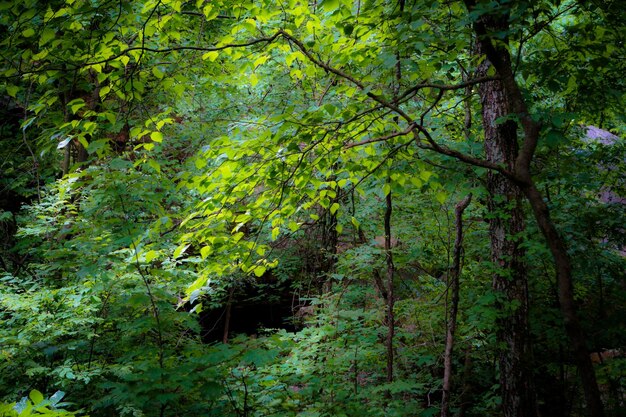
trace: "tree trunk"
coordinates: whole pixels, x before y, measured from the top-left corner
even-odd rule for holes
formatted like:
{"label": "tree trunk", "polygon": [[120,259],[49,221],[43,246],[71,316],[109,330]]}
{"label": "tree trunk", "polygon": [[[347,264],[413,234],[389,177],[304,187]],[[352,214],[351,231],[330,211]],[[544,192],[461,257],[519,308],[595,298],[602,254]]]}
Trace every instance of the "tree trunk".
{"label": "tree trunk", "polygon": [[531,180],[527,185],[522,188],[530,204],[540,229],[545,237],[554,259],[557,276],[558,297],[567,336],[576,361],[584,391],[586,403],[589,413],[593,417],[604,417],[604,409],[594,370],[585,341],[586,339],[577,315],[573,292],[571,264],[564,242],[558,233],[550,217],[549,210],[540,192]]}
{"label": "tree trunk", "polygon": [[386,197],[386,208],[384,218],[385,241],[384,246],[386,262],[387,267],[386,272],[387,307],[386,318],[388,330],[386,341],[387,357],[387,382],[393,382],[394,356],[393,342],[395,333],[395,325],[394,306],[395,302],[394,289],[394,282],[395,268],[393,258],[391,239],[391,226],[392,204],[392,196],[390,190]]}
{"label": "tree trunk", "polygon": [[235,288],[234,283],[229,292],[229,295],[226,307],[222,341],[224,344],[228,344],[230,329],[230,323],[232,311],[232,305],[234,292]]}
{"label": "tree trunk", "polygon": [[[486,15],[474,21],[474,30],[482,51],[494,66],[508,97],[511,113],[517,117],[524,132],[524,139],[514,167],[510,171],[516,183],[524,193],[531,207],[536,221],[547,242],[553,258],[556,271],[559,300],[565,328],[580,374],[588,410],[591,417],[604,417],[604,410],[595,375],[595,371],[586,347],[585,336],[576,313],[576,307],[573,296],[572,273],[571,263],[564,240],[558,233],[550,217],[549,210],[534,182],[530,171],[532,159],[539,139],[541,125],[532,119],[520,90],[516,82],[508,52],[504,47],[498,48],[491,36],[491,32],[502,32],[508,30],[508,17],[505,13],[497,19],[493,16]],[[476,0],[464,0],[469,12],[474,11],[476,5]]]}
{"label": "tree trunk", "polygon": [[471,202],[472,194],[470,194],[457,204],[455,209],[456,233],[453,256],[453,264],[448,275],[448,289],[452,294],[449,312],[444,359],[443,393],[441,407],[441,417],[449,417],[450,394],[452,383],[452,358],[459,299],[459,279],[461,267],[461,260],[463,236],[463,229],[462,216],[464,211]]}
{"label": "tree trunk", "polygon": [[[536,404],[531,375],[532,366],[528,318],[528,292],[526,267],[524,263],[524,251],[520,245],[519,236],[525,229],[521,190],[507,178],[496,172],[490,171],[487,175],[489,222],[489,231],[491,250],[491,257],[496,271],[493,278],[493,288],[502,295],[497,330],[497,339],[500,345],[499,358],[502,409],[504,417],[531,417],[536,415]],[[511,106],[504,86],[499,80],[480,84],[479,91],[482,108],[482,121],[484,133],[484,146],[487,159],[491,162],[503,165],[513,172],[518,153],[517,124],[512,120],[501,120],[511,114]],[[479,76],[486,76],[491,63],[486,58],[478,69]],[[505,61],[510,63],[510,57],[506,49],[499,49],[500,57]],[[483,55],[482,43],[478,41],[476,51],[477,55]]]}

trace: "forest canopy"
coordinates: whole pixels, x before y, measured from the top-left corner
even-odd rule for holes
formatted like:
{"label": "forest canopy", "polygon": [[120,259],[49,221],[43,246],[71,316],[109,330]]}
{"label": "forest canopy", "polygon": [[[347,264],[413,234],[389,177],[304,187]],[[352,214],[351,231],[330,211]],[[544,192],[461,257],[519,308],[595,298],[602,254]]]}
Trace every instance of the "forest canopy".
{"label": "forest canopy", "polygon": [[2,0],[0,8],[0,416],[56,415],[97,416],[498,416],[511,417],[626,416],[626,168],[625,8],[623,2],[588,0],[412,0],[194,0]]}

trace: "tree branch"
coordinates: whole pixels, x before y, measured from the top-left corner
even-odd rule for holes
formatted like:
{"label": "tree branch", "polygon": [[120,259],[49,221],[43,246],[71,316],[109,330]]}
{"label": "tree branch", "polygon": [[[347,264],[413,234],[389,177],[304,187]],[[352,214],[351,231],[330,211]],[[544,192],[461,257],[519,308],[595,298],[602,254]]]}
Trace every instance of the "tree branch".
{"label": "tree branch", "polygon": [[272,36],[253,39],[247,42],[241,43],[234,43],[213,47],[184,46],[180,46],[168,48],[158,49],[143,47],[130,47],[121,52],[106,59],[98,61],[85,63],[81,66],[87,66],[105,63],[118,58],[127,54],[131,51],[138,50],[143,52],[162,53],[166,53],[178,51],[200,51],[205,52],[218,51],[233,48],[246,47],[261,43],[271,43],[281,34],[278,32]]}
{"label": "tree branch", "polygon": [[[524,183],[528,184],[530,181],[530,163],[534,154],[539,138],[539,134],[541,127],[541,123],[534,121],[530,115],[519,86],[518,86],[511,68],[505,61],[494,45],[493,40],[488,32],[487,27],[483,19],[474,20],[474,29],[478,37],[477,41],[481,43],[482,50],[485,51],[486,57],[496,70],[497,74],[499,74],[504,87],[511,98],[509,101],[512,107],[513,112],[519,117],[524,133],[524,140],[521,146],[515,165],[515,170],[519,178]],[[468,11],[472,11],[476,5],[475,0],[464,0]]]}
{"label": "tree branch", "polygon": [[[502,166],[486,160],[474,157],[438,144],[432,137],[428,131],[422,125],[415,124],[416,130],[412,130],[416,138],[417,146],[422,149],[431,150],[441,154],[449,156],[471,165],[496,171],[517,183],[519,180],[515,174],[509,171]],[[427,141],[427,143],[422,142],[419,138],[419,133],[423,134]]]}
{"label": "tree branch", "polygon": [[403,92],[398,98],[399,101],[413,94],[422,89],[426,88],[430,88],[437,89],[443,91],[452,91],[466,88],[475,85],[490,81],[500,80],[500,76],[486,76],[484,77],[480,77],[475,79],[467,80],[458,84],[454,84],[450,85],[433,83],[423,83],[417,84]]}
{"label": "tree branch", "polygon": [[408,134],[412,132],[415,128],[415,124],[411,124],[406,130],[392,133],[387,135],[366,140],[359,142],[348,143],[343,148],[348,149],[355,147],[362,146],[367,144],[386,141],[395,137],[403,136]]}
{"label": "tree branch", "polygon": [[[424,126],[417,123],[406,113],[396,105],[388,101],[381,96],[368,91],[366,85],[354,77],[339,69],[333,67],[317,58],[307,49],[303,43],[293,36],[281,29],[278,33],[297,46],[300,51],[312,62],[328,72],[336,75],[350,82],[366,93],[366,95],[381,105],[381,106],[393,111],[404,119],[409,125],[407,133],[413,132],[418,147],[424,149],[434,151],[441,154],[453,157],[463,162],[476,166],[485,168],[499,172],[517,183],[521,181],[514,173],[510,172],[503,167],[485,160],[467,155],[436,143],[428,131]],[[463,88],[481,82],[486,82],[487,78],[491,79],[494,77],[485,77],[480,79],[471,80],[452,86],[447,86],[451,89]],[[428,143],[425,143],[420,140],[419,133],[423,134]],[[421,84],[422,88],[426,88],[427,84]],[[383,137],[376,141],[386,140]],[[442,85],[437,87],[440,88],[446,87]],[[356,143],[352,146],[359,146]],[[399,134],[391,137],[399,136]]]}

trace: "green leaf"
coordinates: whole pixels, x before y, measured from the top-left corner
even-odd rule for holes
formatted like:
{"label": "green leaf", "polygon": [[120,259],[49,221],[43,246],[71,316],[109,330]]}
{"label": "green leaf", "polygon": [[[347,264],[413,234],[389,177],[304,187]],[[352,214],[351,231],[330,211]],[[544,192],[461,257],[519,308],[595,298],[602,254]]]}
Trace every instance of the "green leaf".
{"label": "green leaf", "polygon": [[358,229],[360,227],[360,223],[355,217],[351,217],[351,222],[356,229]]}
{"label": "green leaf", "polygon": [[76,99],[69,102],[68,105],[69,106],[72,113],[72,114],[76,114],[79,110],[85,106],[86,106],[86,104],[83,99]]}
{"label": "green leaf", "polygon": [[301,15],[296,16],[295,21],[294,19],[295,26],[299,28],[302,24],[304,21],[306,17],[304,14],[299,14]]}
{"label": "green leaf", "polygon": [[217,58],[219,56],[219,52],[217,51],[210,51],[202,55],[202,59],[204,60],[208,60],[207,59],[212,62],[214,62]]}
{"label": "green leaf", "polygon": [[300,51],[294,51],[285,57],[285,61],[287,65],[287,66],[291,66],[294,60],[298,59],[303,60],[304,56]]}
{"label": "green leaf", "polygon": [[164,73],[157,67],[156,66],[152,68],[152,73],[156,78],[161,79],[164,77]]}
{"label": "green leaf", "polygon": [[417,188],[421,188],[423,184],[423,183],[419,178],[415,176],[411,176],[410,178],[410,182]]}
{"label": "green leaf", "polygon": [[57,404],[62,400],[65,395],[66,394],[62,391],[57,391],[49,398],[50,402],[54,407]]}
{"label": "green leaf", "polygon": [[18,86],[13,85],[9,85],[6,87],[7,93],[8,95],[14,98],[16,98],[16,96],[20,89]]}
{"label": "green leaf", "polygon": [[146,262],[150,262],[154,259],[158,257],[158,252],[157,252],[154,250],[149,250],[145,255],[145,260]]}
{"label": "green leaf", "polygon": [[219,14],[219,9],[215,8],[210,4],[208,4],[202,8],[203,12],[207,20],[207,21],[215,19]]}
{"label": "green leaf", "polygon": [[256,68],[259,66],[264,64],[269,58],[269,56],[267,55],[263,55],[259,57],[253,62],[253,67]]}
{"label": "green leaf", "polygon": [[37,390],[32,390],[29,395],[30,399],[34,402],[32,403],[36,405],[40,403],[44,400],[44,397],[41,392],[40,392]]}
{"label": "green leaf", "polygon": [[426,182],[428,182],[431,176],[432,176],[432,172],[431,171],[421,170],[419,174],[420,178]]}
{"label": "green leaf", "polygon": [[334,215],[340,207],[339,203],[336,203],[336,202],[331,205],[330,210],[331,215]]}
{"label": "green leaf", "polygon": [[35,31],[33,28],[28,28],[22,32],[22,35],[26,38],[28,38],[34,36],[36,32]]}
{"label": "green leaf", "polygon": [[39,41],[39,45],[40,47],[44,45],[56,37],[56,32],[53,30],[49,28],[45,28],[42,33]]}
{"label": "green leaf", "polygon": [[150,136],[151,140],[155,142],[160,143],[163,141],[163,136],[161,132],[155,131],[150,134]]}
{"label": "green leaf", "polygon": [[175,259],[179,257],[187,250],[190,245],[188,244],[182,244],[178,246],[173,253],[173,258]]}
{"label": "green leaf", "polygon": [[383,187],[383,192],[384,196],[388,196],[391,191],[391,185],[389,183],[385,183]]}
{"label": "green leaf", "polygon": [[201,248],[200,252],[202,259],[206,259],[213,251],[213,250],[211,246],[205,246]]}
{"label": "green leaf", "polygon": [[253,269],[253,273],[258,277],[262,277],[265,273],[267,269],[266,267],[262,265],[258,265]]}
{"label": "green leaf", "polygon": [[90,148],[89,147],[89,143],[87,140],[84,135],[81,134],[76,137],[76,138],[81,145],[86,149]]}
{"label": "green leaf", "polygon": [[105,100],[104,99],[110,91],[110,86],[105,86],[100,89],[99,94],[101,100]]}
{"label": "green leaf", "polygon": [[323,9],[328,12],[334,10],[338,7],[340,3],[339,0],[323,0],[320,4]]}
{"label": "green leaf", "polygon": [[194,164],[197,169],[201,169],[205,167],[207,164],[207,160],[203,157],[199,157],[194,160]]}
{"label": "green leaf", "polygon": [[148,159],[147,162],[148,165],[152,168],[158,173],[162,172],[161,171],[161,167],[160,165],[156,160],[152,159]]}

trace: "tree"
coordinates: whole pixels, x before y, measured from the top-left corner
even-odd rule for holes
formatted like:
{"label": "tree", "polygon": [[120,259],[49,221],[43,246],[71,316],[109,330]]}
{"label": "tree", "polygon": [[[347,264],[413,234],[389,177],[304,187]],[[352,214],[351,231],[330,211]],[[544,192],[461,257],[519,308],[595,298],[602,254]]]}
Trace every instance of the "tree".
{"label": "tree", "polygon": [[[187,3],[165,0],[154,2],[5,3],[2,25],[9,29],[1,44],[6,48],[2,73],[5,92],[28,113],[21,127],[41,152],[64,148],[62,171],[68,180],[80,178],[71,191],[86,208],[69,205],[71,213],[93,207],[89,195],[80,200],[79,186],[97,194],[103,207],[128,213],[123,197],[111,202],[114,188],[106,185],[168,173],[192,202],[183,205],[171,189],[133,194],[133,198],[169,202],[149,217],[151,233],[144,235],[131,224],[126,249],[134,253],[134,270],[142,278],[157,331],[159,358],[174,345],[162,339],[159,311],[165,309],[167,289],[164,284],[160,307],[151,293],[152,277],[145,269],[168,250],[155,244],[154,235],[172,233],[168,272],[189,265],[195,274],[184,298],[194,302],[202,292],[220,292],[241,275],[263,277],[277,265],[280,249],[315,227],[323,228],[323,266],[316,271],[330,279],[345,226],[359,228],[353,195],[386,200],[384,228],[387,265],[387,378],[391,383],[394,369],[394,281],[398,281],[391,244],[391,196],[429,191],[441,204],[455,191],[451,181],[434,172],[459,171],[476,183],[486,178],[494,284],[498,293],[501,391],[505,416],[535,414],[530,353],[528,275],[521,238],[535,224],[545,237],[553,257],[562,316],[583,382],[587,406],[594,417],[604,413],[574,298],[572,263],[537,181],[545,179],[538,161],[551,141],[567,142],[560,129],[565,118],[592,117],[599,107],[583,104],[585,66],[579,56],[560,52],[570,73],[552,83],[549,69],[534,61],[536,54],[573,47],[611,60],[619,51],[601,47],[602,39],[620,39],[618,28],[587,36],[575,28],[606,21],[611,6],[598,7],[586,2],[465,1],[421,2],[324,0],[316,4],[224,1]],[[593,65],[617,81],[621,63],[599,64],[594,58]],[[554,93],[569,113],[553,114],[549,109]],[[555,32],[575,31],[572,40],[549,41]],[[614,107],[623,96],[623,89],[610,87]],[[603,90],[610,89],[598,75],[589,84]],[[466,122],[481,113],[483,131]],[[250,408],[231,399],[235,411],[246,415]],[[247,396],[247,375],[232,374],[243,384]],[[599,110],[611,120],[619,119],[609,108]],[[537,89],[529,88],[532,79],[542,81]],[[472,89],[477,89],[481,104],[474,102]],[[535,221],[528,222],[526,209],[531,208]],[[178,168],[173,158],[191,163]],[[172,402],[164,402],[159,411],[162,415]],[[97,166],[80,173],[90,161]],[[116,222],[102,222],[111,226],[122,232]],[[342,219],[351,210],[353,221]],[[159,373],[170,368],[160,362]]]}
{"label": "tree", "polygon": [[[502,317],[499,323],[499,339],[502,343],[499,361],[503,400],[504,416],[536,416],[536,404],[532,378],[532,361],[528,313],[529,308],[528,280],[521,237],[525,229],[525,217],[522,205],[522,194],[520,189],[506,177],[496,172],[487,172],[488,205],[490,214],[489,225],[492,259],[496,271],[494,275],[494,289],[503,295],[501,310]],[[517,127],[504,85],[499,80],[482,83],[478,88],[481,103],[485,153],[487,160],[513,171],[518,152]],[[509,11],[505,10],[479,17],[493,31],[508,32]],[[476,44],[476,55],[484,59],[477,72],[480,76],[486,77],[491,66],[483,40],[477,39]],[[497,52],[504,65],[510,65],[510,55],[505,45],[509,42],[507,37],[499,42]]]}

